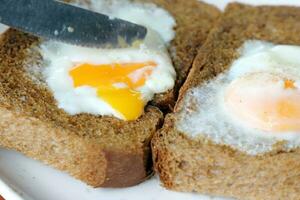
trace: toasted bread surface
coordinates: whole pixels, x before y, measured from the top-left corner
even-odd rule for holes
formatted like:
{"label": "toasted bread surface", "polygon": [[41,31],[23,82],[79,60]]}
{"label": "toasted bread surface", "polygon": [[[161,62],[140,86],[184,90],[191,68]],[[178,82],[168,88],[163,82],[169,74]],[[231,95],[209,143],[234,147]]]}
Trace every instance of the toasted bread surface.
{"label": "toasted bread surface", "polygon": [[[197,138],[192,138],[186,133],[179,131],[177,126],[184,108],[185,98],[189,90],[202,84],[228,69],[231,64],[238,56],[238,48],[247,40],[255,39],[268,41],[281,44],[287,44],[300,45],[300,38],[298,34],[300,30],[300,8],[288,7],[273,7],[267,6],[255,7],[239,4],[230,4],[221,18],[209,35],[207,40],[201,49],[193,64],[191,71],[184,85],[180,91],[180,96],[176,106],[176,113],[167,115],[163,128],[154,136],[152,143],[154,166],[164,186],[170,189],[181,191],[194,191],[206,194],[230,197],[246,200],[272,200],[287,199],[291,200],[298,199],[300,194],[300,187],[299,183],[300,177],[300,147],[289,151],[282,150],[280,143],[270,152],[259,155],[250,155],[226,145],[216,144],[208,138],[201,137]],[[194,109],[191,103],[190,111]]]}
{"label": "toasted bread surface", "polygon": [[168,11],[173,15],[177,24],[176,29],[176,37],[172,42],[169,49],[177,75],[175,87],[167,92],[162,94],[157,94],[152,104],[157,106],[164,110],[173,110],[179,90],[185,80],[192,65],[193,60],[197,54],[198,49],[202,46],[206,39],[209,32],[220,15],[220,11],[216,8],[208,4],[200,2],[196,0],[137,0],[140,1],[152,2]]}
{"label": "toasted bread surface", "polygon": [[[0,72],[1,82],[0,87],[1,107],[0,128],[1,132],[0,139],[1,146],[19,151],[26,155],[42,161],[55,167],[63,170],[93,186],[121,187],[135,184],[141,181],[151,173],[151,164],[149,143],[153,134],[160,125],[162,118],[162,113],[156,108],[149,106],[143,116],[135,121],[127,122],[111,117],[101,117],[85,114],[71,116],[56,107],[56,102],[51,93],[45,85],[39,84],[31,79],[31,75],[26,72],[26,66],[37,65],[39,56],[37,51],[27,49],[38,42],[37,38],[25,34],[11,29],[2,36],[0,44],[0,55],[1,65]],[[116,173],[110,173],[113,168]]]}
{"label": "toasted bread surface", "polygon": [[[94,187],[124,187],[134,185],[142,181],[152,174],[152,162],[150,146],[150,141],[154,133],[161,125],[163,114],[157,107],[147,106],[144,113],[138,120],[127,122],[111,117],[102,117],[85,114],[71,116],[57,107],[55,99],[47,86],[43,82],[43,78],[29,73],[32,66],[38,66],[43,67],[43,59],[36,48],[40,42],[38,38],[10,29],[0,37],[0,146],[18,151],[30,157],[62,170]],[[186,8],[192,10],[202,8],[202,3],[191,0],[186,1],[194,4],[187,4]],[[211,17],[209,14],[197,20],[204,23],[203,29],[208,30]],[[175,4],[178,6],[170,7],[169,11],[176,10],[176,20],[181,16],[179,7],[183,4]],[[188,45],[186,40],[179,44],[174,44],[174,48]],[[182,33],[178,33],[175,40],[184,36],[182,29]],[[178,23],[178,27],[182,26],[189,21]],[[159,101],[154,100],[155,104],[163,106]],[[189,52],[177,51],[178,55]],[[201,31],[198,25],[194,32]],[[189,34],[190,29],[186,29],[186,34]],[[165,105],[169,108],[169,100]],[[204,34],[200,41],[204,41]],[[182,63],[186,62],[179,57]],[[191,5],[196,6],[191,9]]]}

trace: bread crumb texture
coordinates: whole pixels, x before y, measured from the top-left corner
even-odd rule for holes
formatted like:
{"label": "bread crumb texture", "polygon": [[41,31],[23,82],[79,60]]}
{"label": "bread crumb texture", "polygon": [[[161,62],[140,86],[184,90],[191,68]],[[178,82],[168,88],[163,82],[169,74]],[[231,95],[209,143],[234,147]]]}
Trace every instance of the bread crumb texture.
{"label": "bread crumb texture", "polygon": [[[149,106],[142,117],[135,121],[127,122],[110,117],[101,117],[85,114],[71,116],[67,114],[62,110],[57,108],[56,103],[51,93],[45,85],[39,84],[27,73],[26,68],[32,65],[38,65],[37,62],[41,62],[40,56],[31,47],[37,45],[38,39],[11,29],[1,37],[0,46],[0,114],[0,145],[3,147],[14,149],[36,159],[60,169],[68,172],[73,176],[84,181],[93,186],[106,186],[106,179],[116,178],[121,183],[112,183],[107,185],[120,187],[135,184],[141,181],[151,173],[151,162],[149,150],[149,143],[154,133],[161,122],[162,118],[162,113],[156,108]],[[109,171],[113,168],[118,168],[116,173],[120,173],[120,177],[110,177]],[[133,163],[129,167],[126,159],[132,159],[138,161]],[[124,179],[127,175],[129,179]],[[118,163],[116,160],[118,156]]]}
{"label": "bread crumb texture", "polygon": [[246,200],[295,200],[300,198],[300,147],[286,151],[282,150],[284,144],[279,142],[274,146],[272,151],[264,154],[250,155],[225,145],[216,144],[207,138],[203,137],[192,139],[185,133],[181,132],[177,129],[178,120],[182,119],[180,114],[185,108],[192,112],[197,105],[191,100],[188,107],[184,104],[189,90],[202,84],[228,69],[231,64],[238,56],[237,50],[246,40],[262,40],[280,44],[300,45],[300,8],[281,6],[277,7],[267,6],[255,7],[234,3],[228,6],[225,12],[211,32],[206,42],[200,50],[184,85],[180,91],[179,100],[176,106],[176,112],[167,116],[163,127],[154,137],[152,144],[154,165],[165,187],[179,191],[195,192]]}
{"label": "bread crumb texture", "polygon": [[174,89],[162,94],[157,94],[152,104],[159,106],[162,110],[172,110],[175,104],[177,97],[179,88],[180,88],[185,80],[192,65],[193,60],[197,54],[198,49],[202,46],[206,39],[209,32],[220,15],[220,11],[215,7],[197,0],[135,0],[139,2],[151,2],[167,10],[175,19],[177,25],[175,29],[175,39],[171,43],[169,50],[177,75]]}

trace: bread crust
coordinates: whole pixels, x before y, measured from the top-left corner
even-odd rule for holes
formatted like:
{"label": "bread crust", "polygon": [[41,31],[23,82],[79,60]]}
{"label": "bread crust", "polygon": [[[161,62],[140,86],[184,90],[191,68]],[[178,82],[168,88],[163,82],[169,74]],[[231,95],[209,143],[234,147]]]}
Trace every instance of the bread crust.
{"label": "bread crust", "polygon": [[[134,185],[140,183],[152,174],[151,156],[149,149],[150,137],[158,127],[153,127],[153,133],[149,132],[149,138],[145,138],[144,144],[132,143],[132,146],[126,148],[119,146],[119,149],[115,147],[105,147],[98,141],[93,138],[79,136],[70,131],[60,127],[54,127],[39,119],[10,110],[1,106],[0,111],[0,128],[1,132],[0,139],[0,143],[1,147],[15,150],[21,152],[27,156],[42,161],[46,164],[67,172],[74,177],[83,181],[94,187],[125,187]],[[160,120],[161,114],[158,110],[153,108],[153,117],[157,118],[157,126],[160,124]]]}
{"label": "bread crust", "polygon": [[176,36],[172,42],[169,49],[177,75],[175,87],[167,92],[162,94],[157,94],[151,104],[157,106],[164,111],[172,111],[176,102],[179,90],[186,78],[192,65],[193,60],[197,54],[198,50],[204,43],[210,30],[212,29],[220,14],[220,11],[214,6],[195,0],[137,0],[144,2],[151,2],[167,10],[175,18],[177,26],[175,27]]}
{"label": "bread crust", "polygon": [[[127,122],[111,117],[100,117],[84,114],[70,116],[62,110],[57,108],[56,102],[48,88],[43,85],[43,79],[35,76],[35,81],[26,70],[26,67],[37,66],[42,66],[42,57],[35,48],[40,42],[38,38],[10,29],[0,37],[0,146],[9,149],[13,149],[53,167],[62,170],[94,187],[126,187],[140,183],[152,174],[152,161],[150,147],[150,142],[155,131],[162,126],[163,114],[157,107],[147,106],[145,114],[135,121]],[[177,7],[183,5],[177,3],[167,9],[177,14],[174,18],[181,20],[177,27],[182,31],[177,33],[174,46],[179,56],[174,57],[181,63],[182,73],[186,74],[190,64],[186,62],[184,55],[190,50],[186,40],[179,42],[184,35],[184,30],[189,21],[179,19],[185,10]],[[153,103],[161,108],[173,107],[174,101],[173,91],[164,95],[158,95]],[[203,6],[212,10],[212,15],[203,16],[200,21],[204,23],[203,30],[208,31],[218,11],[214,7]],[[191,8],[189,2],[185,7],[190,10],[201,9],[203,4],[193,0],[188,0],[194,6],[196,2],[196,7]],[[202,32],[200,22],[193,30],[202,34],[197,44],[201,44],[206,36]],[[181,72],[177,67],[178,77],[182,77]],[[189,62],[193,59],[188,54]],[[193,15],[194,20],[199,15]],[[187,35],[191,29],[186,29]],[[196,47],[193,46],[194,52]],[[163,99],[162,101],[156,99]]]}
{"label": "bread crust", "polygon": [[189,89],[196,87],[226,70],[238,55],[237,50],[246,40],[253,39],[264,40],[276,43],[300,45],[300,8],[288,7],[272,7],[268,6],[254,7],[235,3],[229,5],[220,20],[210,34],[195,60],[189,76],[180,91],[180,96],[176,106],[176,112],[167,116],[163,127],[154,137],[152,143],[154,166],[160,177],[164,186],[170,189],[181,191],[194,191],[206,194],[230,197],[246,200],[292,200],[299,199],[300,193],[300,148],[287,151],[283,149],[280,143],[270,152],[260,155],[250,155],[226,145],[216,144],[208,138],[201,138],[191,139],[188,135],[178,130],[176,125],[180,119],[180,114],[184,107],[184,99]]}
{"label": "bread crust", "polygon": [[23,33],[10,29],[1,37],[0,46],[0,129],[0,146],[6,148],[17,150],[28,156],[41,161],[56,168],[67,172],[73,176],[95,187],[122,187],[134,185],[141,182],[152,173],[151,161],[149,147],[152,136],[161,124],[163,115],[159,109],[149,106],[142,117],[135,121],[127,122],[111,117],[99,117],[86,114],[70,116],[63,111],[57,108],[55,100],[48,88],[33,81],[25,70],[25,66],[36,64],[38,56],[32,47],[37,45],[38,39]]}
{"label": "bread crust", "polygon": [[176,123],[174,116],[170,115],[166,119],[163,129],[153,137],[152,146],[155,171],[158,173],[163,184],[166,188],[178,191],[191,192],[198,192],[204,194],[229,197],[244,200],[294,200],[299,199],[300,191],[300,187],[299,183],[300,177],[300,147],[289,152],[281,151],[275,151],[264,155],[256,156],[249,155],[225,145],[218,145],[207,139],[199,140],[193,140],[189,138],[183,133],[176,130],[174,123]]}

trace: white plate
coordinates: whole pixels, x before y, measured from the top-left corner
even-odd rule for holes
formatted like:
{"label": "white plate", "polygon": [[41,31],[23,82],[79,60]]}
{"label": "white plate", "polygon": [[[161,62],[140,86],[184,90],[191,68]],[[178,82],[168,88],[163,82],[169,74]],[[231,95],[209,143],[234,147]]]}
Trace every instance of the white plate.
{"label": "white plate", "polygon": [[[0,194],[4,196],[8,200],[91,200],[164,200],[168,199],[177,200],[217,200],[222,198],[216,198],[194,194],[179,193],[169,191],[161,187],[157,177],[155,177],[137,186],[124,189],[94,189],[77,180],[74,179],[66,174],[51,168],[31,159],[27,158],[16,152],[0,149]],[[300,1],[292,0],[238,0],[241,2],[257,5],[265,4],[282,5],[296,5],[300,6]],[[234,0],[205,0],[206,2],[214,4],[222,10],[228,2],[232,2]],[[0,32],[6,29],[0,25]]]}
{"label": "white plate", "polygon": [[[155,177],[137,186],[123,189],[94,189],[81,182],[76,180],[64,173],[44,165],[39,162],[35,161],[15,152],[2,149],[0,152],[0,177],[4,178],[12,188],[27,200],[106,200],[167,200],[165,199],[179,200],[183,199],[188,200],[216,200],[219,198],[212,198],[194,194],[189,194],[173,192],[168,191],[159,185],[157,178]],[[18,200],[14,197],[10,198],[7,194],[12,191],[3,191],[3,195],[9,200]]]}

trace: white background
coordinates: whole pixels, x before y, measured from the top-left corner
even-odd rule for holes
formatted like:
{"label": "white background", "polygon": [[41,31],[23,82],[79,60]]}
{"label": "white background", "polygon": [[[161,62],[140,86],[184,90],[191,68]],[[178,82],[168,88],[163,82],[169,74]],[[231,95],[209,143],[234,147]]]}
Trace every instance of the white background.
{"label": "white background", "polygon": [[[8,200],[19,200],[23,198],[27,200],[165,200],[169,199],[176,200],[211,200],[216,198],[194,194],[179,193],[168,191],[160,186],[157,177],[155,177],[137,186],[124,189],[94,189],[89,187],[83,183],[74,179],[66,174],[45,166],[38,162],[25,157],[15,152],[6,150],[0,149],[0,193]],[[300,6],[300,0],[241,0],[238,2],[242,2],[257,5],[265,4],[282,5],[296,5]],[[205,0],[206,2],[214,4],[222,10],[228,2],[232,2],[232,0]],[[4,30],[4,27],[0,25],[0,32]]]}

